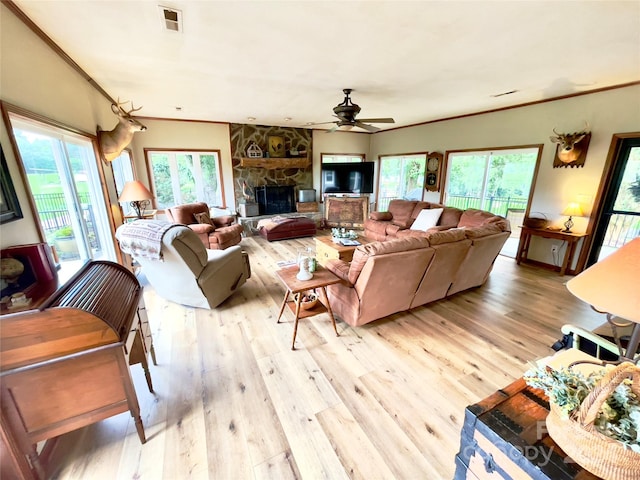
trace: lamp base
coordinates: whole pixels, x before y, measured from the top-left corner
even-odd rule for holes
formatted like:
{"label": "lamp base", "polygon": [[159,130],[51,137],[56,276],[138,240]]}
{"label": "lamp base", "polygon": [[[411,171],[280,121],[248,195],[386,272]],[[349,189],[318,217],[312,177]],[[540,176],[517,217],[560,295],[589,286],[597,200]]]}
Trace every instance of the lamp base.
{"label": "lamp base", "polygon": [[147,208],[150,204],[150,200],[136,200],[130,202],[130,206],[132,207],[138,218],[138,219],[142,219],[143,217],[143,213]]}
{"label": "lamp base", "polygon": [[572,233],[571,230],[572,226],[573,228],[574,223],[571,216],[569,216],[569,219],[565,222],[564,223],[565,229],[561,231],[564,233]]}

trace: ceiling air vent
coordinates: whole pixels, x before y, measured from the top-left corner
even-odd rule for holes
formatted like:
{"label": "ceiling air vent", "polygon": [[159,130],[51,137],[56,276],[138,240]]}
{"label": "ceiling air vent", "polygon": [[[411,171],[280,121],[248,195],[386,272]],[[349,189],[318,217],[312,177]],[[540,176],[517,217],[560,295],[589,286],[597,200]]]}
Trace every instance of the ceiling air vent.
{"label": "ceiling air vent", "polygon": [[176,32],[182,32],[182,12],[179,10],[169,8],[163,6],[159,6],[160,13],[164,30]]}

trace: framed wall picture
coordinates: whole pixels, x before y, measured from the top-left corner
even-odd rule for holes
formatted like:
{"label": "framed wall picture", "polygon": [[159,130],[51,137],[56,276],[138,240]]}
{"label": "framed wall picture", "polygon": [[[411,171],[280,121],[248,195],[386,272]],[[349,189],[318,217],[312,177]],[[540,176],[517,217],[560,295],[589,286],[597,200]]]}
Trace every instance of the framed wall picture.
{"label": "framed wall picture", "polygon": [[425,188],[429,191],[439,191],[440,189],[441,173],[444,155],[437,152],[432,152],[427,155],[427,159],[425,181]]}
{"label": "framed wall picture", "polygon": [[2,149],[2,145],[0,143],[0,182],[1,186],[0,193],[0,224],[23,218],[21,210],[12,180],[11,179],[5,157]]}
{"label": "framed wall picture", "polygon": [[285,142],[284,137],[278,136],[268,136],[268,150],[270,158],[281,158],[285,157],[285,153],[286,151],[285,146]]}

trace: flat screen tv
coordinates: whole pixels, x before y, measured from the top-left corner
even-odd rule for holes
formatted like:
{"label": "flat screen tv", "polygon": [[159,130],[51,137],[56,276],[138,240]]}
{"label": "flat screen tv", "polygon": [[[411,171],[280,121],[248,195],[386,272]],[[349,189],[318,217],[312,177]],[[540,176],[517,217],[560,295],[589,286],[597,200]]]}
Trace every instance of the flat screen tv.
{"label": "flat screen tv", "polygon": [[328,193],[367,194],[373,193],[374,175],[374,162],[359,162],[355,163],[322,163],[322,193]]}

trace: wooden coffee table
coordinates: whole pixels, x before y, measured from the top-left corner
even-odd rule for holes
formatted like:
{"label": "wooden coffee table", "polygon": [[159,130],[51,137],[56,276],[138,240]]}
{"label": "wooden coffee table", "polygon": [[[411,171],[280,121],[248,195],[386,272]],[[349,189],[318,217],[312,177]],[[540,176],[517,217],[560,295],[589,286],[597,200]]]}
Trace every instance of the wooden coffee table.
{"label": "wooden coffee table", "polygon": [[[326,286],[340,282],[340,279],[330,271],[320,267],[314,272],[313,276],[310,280],[302,281],[295,278],[299,270],[298,265],[276,270],[276,274],[285,286],[286,290],[277,320],[278,324],[287,304],[295,316],[294,330],[291,349],[295,351],[295,342],[297,331],[299,318],[307,318],[322,313],[327,312],[332,322],[336,336],[339,336],[333,314],[326,291]],[[296,300],[294,294],[319,288],[324,305],[319,301],[313,308],[306,310],[301,310],[300,305],[302,295],[298,295]],[[289,300],[290,293],[295,300]]]}
{"label": "wooden coffee table", "polygon": [[[318,263],[324,266],[329,259],[339,259],[349,263],[352,260],[353,254],[357,246],[346,246],[336,243],[334,243],[331,236],[322,236],[318,237],[315,237],[316,249],[316,258]],[[371,241],[361,236],[359,236],[355,239],[362,244],[370,243]]]}

